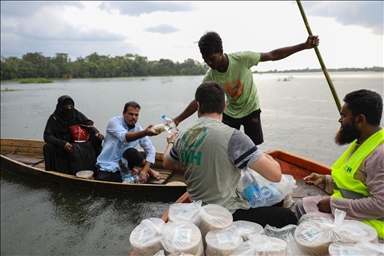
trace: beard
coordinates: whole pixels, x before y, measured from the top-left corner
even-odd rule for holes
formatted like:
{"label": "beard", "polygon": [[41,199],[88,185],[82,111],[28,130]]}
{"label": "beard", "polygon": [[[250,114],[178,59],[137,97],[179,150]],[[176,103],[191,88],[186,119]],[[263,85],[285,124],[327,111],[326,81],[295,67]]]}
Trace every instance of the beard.
{"label": "beard", "polygon": [[351,123],[348,125],[342,125],[337,133],[335,137],[335,143],[341,146],[344,145],[348,144],[352,142],[356,139],[357,139],[361,136],[361,132],[358,130],[354,124],[355,123]]}

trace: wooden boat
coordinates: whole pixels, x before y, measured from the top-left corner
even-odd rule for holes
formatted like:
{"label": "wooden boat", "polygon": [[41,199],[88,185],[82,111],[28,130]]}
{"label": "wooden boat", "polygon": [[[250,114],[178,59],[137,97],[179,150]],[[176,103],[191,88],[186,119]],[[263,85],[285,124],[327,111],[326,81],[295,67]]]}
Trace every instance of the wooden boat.
{"label": "wooden boat", "polygon": [[[321,174],[330,174],[332,169],[328,166],[304,157],[299,156],[285,151],[277,150],[266,151],[265,153],[269,154],[276,160],[280,163],[282,170],[284,174],[292,175],[296,181],[297,188],[293,189],[292,199],[296,202],[302,198],[307,196],[322,195],[327,195],[327,193],[318,187],[306,185],[303,180],[304,177],[314,172]],[[174,202],[176,203],[191,203],[188,192],[185,193]],[[166,222],[168,222],[168,215],[169,209],[160,217]],[[292,205],[290,209],[294,211],[296,205]],[[129,255],[132,256],[137,255],[132,251]]]}
{"label": "wooden boat", "polygon": [[43,154],[43,149],[44,141],[13,139],[1,138],[1,170],[6,171],[20,177],[26,178],[40,182],[48,182],[66,186],[75,187],[81,189],[88,189],[98,191],[104,191],[114,193],[123,193],[141,196],[146,195],[162,197],[163,200],[166,195],[167,200],[175,200],[187,190],[184,181],[183,171],[181,167],[174,168],[173,170],[164,170],[162,166],[162,153],[157,152],[155,158],[155,162],[151,169],[159,171],[161,175],[161,181],[150,180],[145,184],[127,184],[79,178],[73,175],[61,173],[53,171],[46,171]]}

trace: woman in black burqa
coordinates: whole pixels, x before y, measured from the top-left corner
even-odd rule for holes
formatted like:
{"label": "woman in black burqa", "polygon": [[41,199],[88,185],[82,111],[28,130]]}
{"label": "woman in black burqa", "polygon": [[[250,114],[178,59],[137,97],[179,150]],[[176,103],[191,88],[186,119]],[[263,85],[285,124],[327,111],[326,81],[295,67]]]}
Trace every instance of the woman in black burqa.
{"label": "woman in black burqa", "polygon": [[[86,117],[86,116],[74,108],[74,101],[69,95],[60,96],[54,112],[48,119],[44,132],[44,140],[46,143],[43,148],[45,163],[45,170],[55,171],[74,175],[81,170],[95,170],[96,159],[102,148],[102,141],[105,137],[93,126],[94,122]],[[87,129],[89,133],[89,138],[82,141],[76,141],[71,132],[70,127],[76,125],[81,125]]]}

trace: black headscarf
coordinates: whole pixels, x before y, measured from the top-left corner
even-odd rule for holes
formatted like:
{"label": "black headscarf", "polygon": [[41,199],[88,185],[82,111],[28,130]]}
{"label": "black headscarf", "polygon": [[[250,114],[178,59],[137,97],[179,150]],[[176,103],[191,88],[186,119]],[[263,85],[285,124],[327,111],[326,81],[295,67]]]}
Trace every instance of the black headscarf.
{"label": "black headscarf", "polygon": [[[73,100],[70,96],[66,95],[64,95],[58,98],[58,102],[55,109],[54,114],[59,120],[59,122],[63,123],[63,122],[67,123],[72,121],[76,118],[76,114],[77,110],[74,107],[75,105]],[[64,106],[72,104],[73,106],[73,108],[72,109],[68,109],[64,107]]]}
{"label": "black headscarf", "polygon": [[[60,97],[59,96],[55,111],[51,114],[47,122],[46,127],[44,131],[44,138],[45,142],[61,141],[60,145],[66,141],[71,142],[73,141],[70,131],[69,127],[73,125],[84,124],[82,125],[93,126],[93,121],[89,119],[83,114],[75,108],[69,109],[64,108],[63,106],[70,104],[76,105],[71,97],[67,95],[64,95]],[[90,131],[93,135],[99,131],[95,128],[91,128]]]}
{"label": "black headscarf", "polygon": [[68,109],[63,106],[70,104],[74,105],[75,107],[75,104],[73,100],[70,96],[66,95],[64,95],[58,98],[58,102],[55,110],[56,111],[50,116],[58,122],[55,122],[54,129],[56,129],[59,131],[64,132],[68,131],[70,126],[81,123],[80,120],[76,120],[78,115],[78,111],[73,107],[72,109]]}

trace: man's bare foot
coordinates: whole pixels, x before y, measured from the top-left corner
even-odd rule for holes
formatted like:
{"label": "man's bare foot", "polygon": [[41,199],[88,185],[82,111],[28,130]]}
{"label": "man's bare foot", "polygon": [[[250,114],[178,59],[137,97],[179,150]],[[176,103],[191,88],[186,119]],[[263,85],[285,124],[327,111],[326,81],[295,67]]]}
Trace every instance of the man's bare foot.
{"label": "man's bare foot", "polygon": [[159,172],[152,169],[149,169],[149,173],[150,177],[151,177],[157,180],[160,180],[161,177]]}

